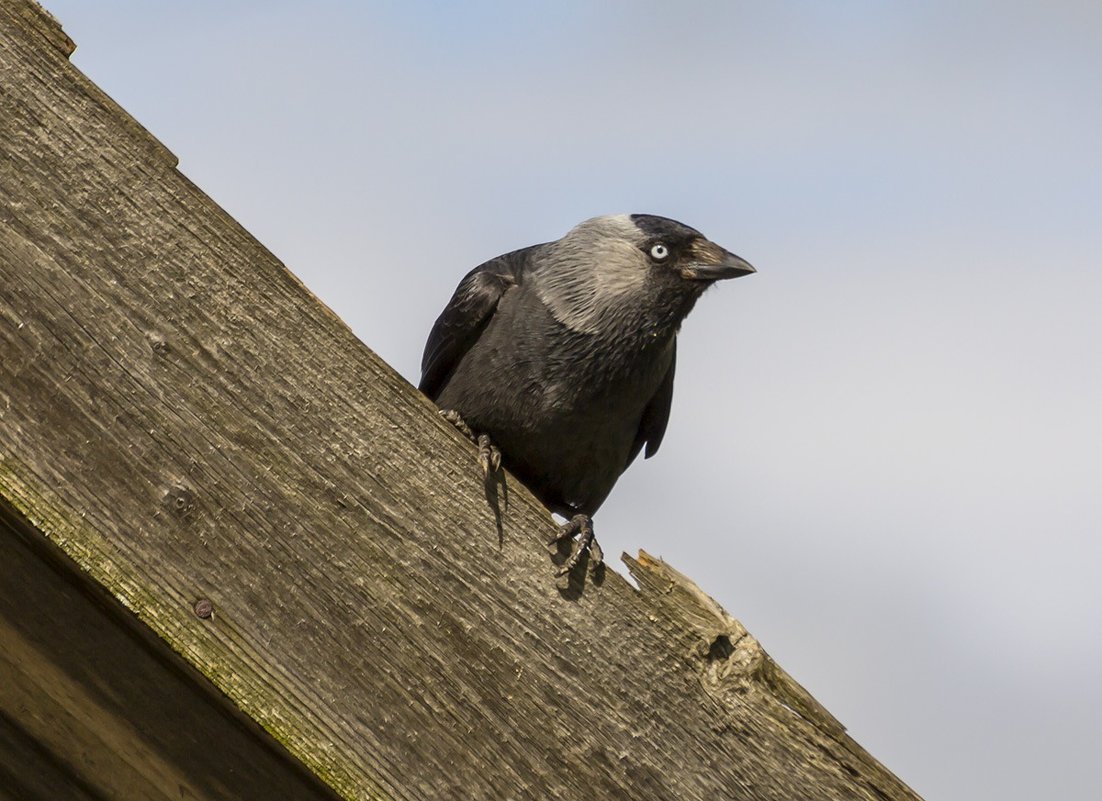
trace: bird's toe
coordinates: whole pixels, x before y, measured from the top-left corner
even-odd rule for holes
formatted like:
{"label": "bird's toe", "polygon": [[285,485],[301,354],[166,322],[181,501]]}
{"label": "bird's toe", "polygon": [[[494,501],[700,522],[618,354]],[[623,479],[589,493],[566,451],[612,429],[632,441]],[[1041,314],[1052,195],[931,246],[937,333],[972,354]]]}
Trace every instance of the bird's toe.
{"label": "bird's toe", "polygon": [[591,570],[597,568],[603,561],[603,554],[595,538],[591,518],[584,514],[577,514],[560,527],[555,536],[550,540],[549,544],[556,544],[564,540],[572,538],[577,534],[577,541],[570,556],[557,571],[557,575],[562,576],[572,571],[587,553],[589,554],[589,566]]}
{"label": "bird's toe", "polygon": [[487,434],[481,434],[477,436],[476,443],[478,446],[478,458],[484,474],[487,477],[499,471],[501,466],[502,455],[500,449],[495,446]]}
{"label": "bird's toe", "polygon": [[449,409],[444,409],[439,412],[442,418],[450,423],[466,437],[475,442],[475,436],[473,432],[457,411]]}

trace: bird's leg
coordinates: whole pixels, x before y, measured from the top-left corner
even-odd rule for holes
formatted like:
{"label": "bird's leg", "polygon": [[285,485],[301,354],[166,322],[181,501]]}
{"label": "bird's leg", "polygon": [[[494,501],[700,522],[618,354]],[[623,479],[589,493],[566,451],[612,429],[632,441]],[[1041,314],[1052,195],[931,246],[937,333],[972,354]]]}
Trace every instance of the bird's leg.
{"label": "bird's leg", "polygon": [[500,469],[502,457],[500,450],[495,446],[487,433],[475,434],[468,425],[455,410],[441,410],[440,415],[455,427],[478,447],[478,459],[482,469],[484,477],[488,477],[491,473],[495,473]]}
{"label": "bird's leg", "polygon": [[555,544],[578,535],[577,544],[572,554],[556,573],[561,576],[570,573],[588,551],[590,555],[590,568],[595,569],[603,562],[603,555],[601,549],[594,536],[591,516],[584,514],[576,514],[560,527],[556,536],[551,539],[548,544]]}

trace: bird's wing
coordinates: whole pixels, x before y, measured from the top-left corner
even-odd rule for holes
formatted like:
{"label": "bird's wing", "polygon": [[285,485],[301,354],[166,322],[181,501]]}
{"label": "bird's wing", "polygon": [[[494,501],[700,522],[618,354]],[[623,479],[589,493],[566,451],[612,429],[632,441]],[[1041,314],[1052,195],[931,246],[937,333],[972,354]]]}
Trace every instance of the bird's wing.
{"label": "bird's wing", "polygon": [[507,290],[518,283],[531,251],[537,246],[533,246],[497,257],[475,268],[463,278],[452,297],[432,328],[423,353],[419,390],[435,400],[460,360],[476,341],[492,317],[502,297]]}
{"label": "bird's wing", "polygon": [[668,370],[657,390],[645,408],[640,423],[627,463],[629,466],[646,443],[645,458],[649,458],[657,452],[666,431],[672,402],[674,377],[676,362],[676,340],[673,345],[674,349]]}

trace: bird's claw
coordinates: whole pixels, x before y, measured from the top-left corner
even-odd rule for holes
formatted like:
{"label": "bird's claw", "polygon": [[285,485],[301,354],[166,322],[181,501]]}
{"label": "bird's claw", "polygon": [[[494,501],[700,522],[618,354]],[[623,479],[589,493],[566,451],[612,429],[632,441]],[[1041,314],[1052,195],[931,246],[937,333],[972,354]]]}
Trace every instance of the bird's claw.
{"label": "bird's claw", "polygon": [[465,436],[472,441],[477,441],[473,432],[457,411],[448,409],[439,411],[442,418],[451,424]]}
{"label": "bird's claw", "polygon": [[590,557],[589,568],[595,570],[603,561],[603,555],[599,545],[595,539],[591,519],[587,514],[577,514],[560,527],[557,533],[547,544],[553,545],[578,535],[576,546],[570,556],[558,570],[557,575],[562,576],[572,571],[579,563],[585,554],[589,553]]}
{"label": "bird's claw", "polygon": [[487,434],[481,434],[477,436],[476,443],[478,447],[478,459],[483,471],[484,478],[494,474],[500,470],[502,457],[501,451],[493,444],[490,438]]}
{"label": "bird's claw", "polygon": [[481,466],[484,478],[488,478],[500,470],[502,461],[502,455],[500,449],[495,446],[487,433],[476,434],[455,410],[441,410],[440,413],[443,418],[450,423],[462,434],[473,442],[478,447],[478,461]]}

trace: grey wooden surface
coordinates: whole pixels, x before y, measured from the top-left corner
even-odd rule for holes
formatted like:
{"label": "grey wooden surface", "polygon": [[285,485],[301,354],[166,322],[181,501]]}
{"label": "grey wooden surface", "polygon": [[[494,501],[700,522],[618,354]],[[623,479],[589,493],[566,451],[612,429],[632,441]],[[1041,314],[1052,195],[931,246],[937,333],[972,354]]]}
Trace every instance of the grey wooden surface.
{"label": "grey wooden surface", "polygon": [[[68,62],[66,39],[25,0],[4,0],[0,9],[0,497],[71,561],[71,580],[99,585],[299,760],[345,798],[903,799],[916,797],[846,736],[836,722],[764,655],[752,637],[682,576],[649,557],[633,563],[642,593],[616,574],[557,584],[543,540],[553,531],[549,514],[511,477],[499,497],[500,521],[486,497],[471,446],[437,416],[431,404],[369,350],[273,256],[175,169],[173,156]],[[200,598],[213,604],[208,620],[193,613]]]}

